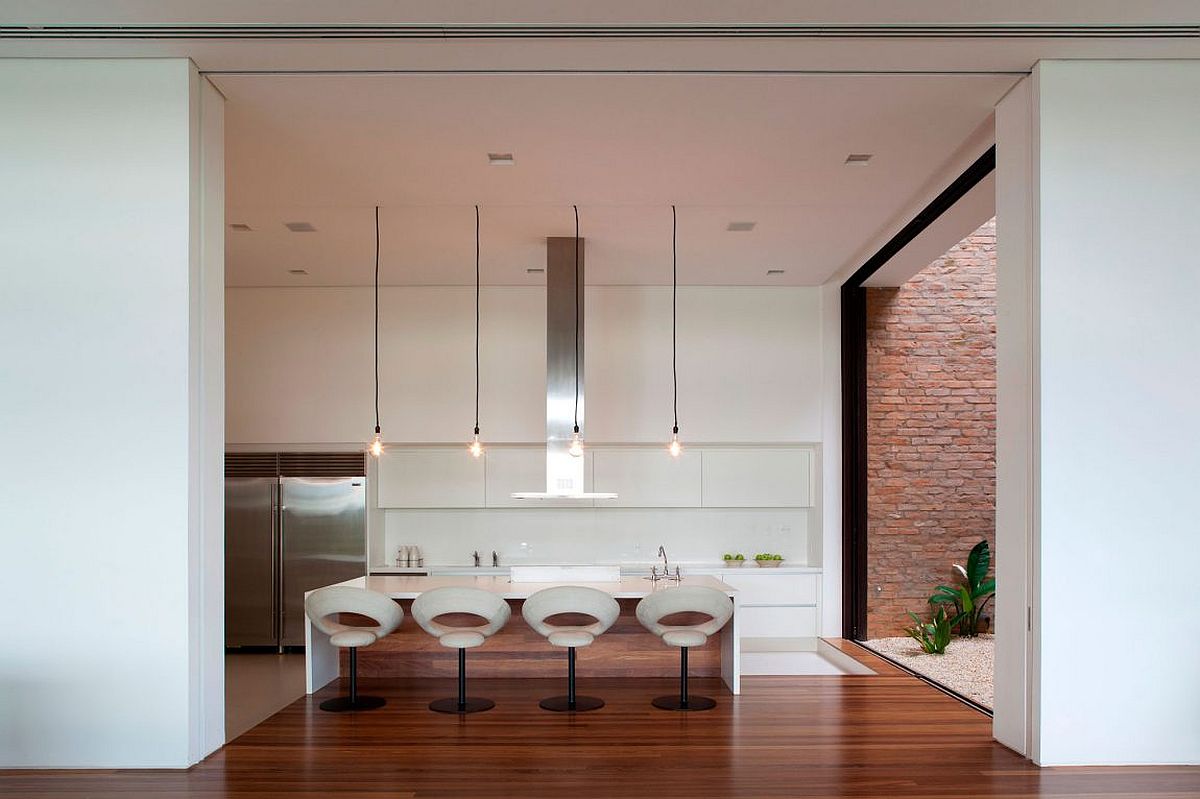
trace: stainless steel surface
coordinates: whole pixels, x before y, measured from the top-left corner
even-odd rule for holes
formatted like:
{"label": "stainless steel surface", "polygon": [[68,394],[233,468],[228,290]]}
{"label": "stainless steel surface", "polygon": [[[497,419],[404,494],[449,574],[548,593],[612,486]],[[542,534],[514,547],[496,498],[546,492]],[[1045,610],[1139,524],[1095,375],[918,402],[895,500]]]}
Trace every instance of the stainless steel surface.
{"label": "stainless steel surface", "polygon": [[[512,496],[519,499],[548,499],[552,498],[609,499],[617,496],[609,493],[585,493],[585,458],[572,456],[568,451],[577,421],[582,436],[585,432],[585,374],[584,351],[586,313],[584,300],[586,239],[571,237],[551,237],[547,240],[546,295],[547,316],[546,387],[547,413],[547,462],[545,491],[514,492]],[[578,380],[578,411],[576,415],[577,376]],[[578,246],[578,271],[575,266]]]}
{"label": "stainless steel surface", "polygon": [[277,563],[278,532],[276,525],[277,479],[273,477],[237,477],[226,479],[225,526],[225,620],[226,642],[227,646],[275,646],[278,640]]}
{"label": "stainless steel surface", "polygon": [[366,574],[365,516],[366,512],[365,477],[344,478],[286,477],[280,479],[280,514],[282,534],[282,646],[304,646],[304,592]]}

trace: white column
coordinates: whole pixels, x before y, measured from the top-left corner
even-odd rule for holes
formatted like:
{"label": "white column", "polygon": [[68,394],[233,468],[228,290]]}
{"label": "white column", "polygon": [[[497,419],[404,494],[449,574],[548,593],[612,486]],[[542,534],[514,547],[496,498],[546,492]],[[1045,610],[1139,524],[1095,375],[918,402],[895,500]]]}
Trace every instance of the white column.
{"label": "white column", "polygon": [[[1023,219],[998,220],[1000,281],[1028,281],[1027,292],[1000,292],[1000,435],[1031,433],[1027,468],[998,464],[998,552],[1001,564],[1027,540],[1030,546],[1032,626],[1029,666],[1031,754],[1041,764],[1200,763],[1200,615],[1191,596],[1200,554],[1200,527],[1191,499],[1200,481],[1200,404],[1200,328],[1195,307],[1200,294],[1200,263],[1195,242],[1195,216],[1200,203],[1200,61],[1040,62],[1031,80],[1024,145],[1019,125],[998,123],[998,149],[1029,147],[1026,167],[1011,158],[1009,180],[1025,180],[1030,188]],[[1023,353],[1010,337],[1009,359],[1024,358],[1031,368],[1026,384],[1014,359],[1004,371],[1004,339],[1004,323],[1023,316],[1016,302],[1029,309]],[[1026,429],[1006,392],[1028,404]],[[1012,625],[999,631],[998,650],[1014,644]],[[1028,481],[1024,517],[1018,517],[1021,480]],[[997,451],[1001,463],[1014,442],[1005,440]],[[998,661],[998,704],[1005,678]]]}
{"label": "white column", "polygon": [[0,650],[0,767],[186,767],[223,743],[222,590],[223,310],[221,99],[187,60],[22,60],[0,60],[0,442],[1,611],[5,633]]}

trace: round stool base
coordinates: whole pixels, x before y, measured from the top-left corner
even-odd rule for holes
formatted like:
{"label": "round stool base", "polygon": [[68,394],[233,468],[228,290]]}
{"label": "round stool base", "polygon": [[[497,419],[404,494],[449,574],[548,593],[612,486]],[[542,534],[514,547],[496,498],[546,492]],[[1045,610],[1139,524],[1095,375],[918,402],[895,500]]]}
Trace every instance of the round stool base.
{"label": "round stool base", "polygon": [[715,707],[717,703],[712,698],[701,696],[690,696],[686,706],[681,702],[679,695],[659,696],[652,700],[652,705],[658,709],[676,711],[698,711],[709,710]]}
{"label": "round stool base", "polygon": [[333,712],[341,712],[378,709],[386,704],[386,700],[381,697],[360,695],[353,703],[348,696],[339,697],[322,702],[319,706],[322,711]]}
{"label": "round stool base", "polygon": [[586,696],[576,696],[574,708],[570,706],[567,695],[561,695],[542,699],[539,703],[539,707],[546,710],[560,712],[582,712],[596,710],[604,707],[605,703],[601,698]]}
{"label": "round stool base", "polygon": [[429,705],[430,710],[442,713],[475,713],[489,710],[495,707],[495,702],[489,699],[468,697],[464,705],[460,707],[457,698],[452,697],[433,701]]}

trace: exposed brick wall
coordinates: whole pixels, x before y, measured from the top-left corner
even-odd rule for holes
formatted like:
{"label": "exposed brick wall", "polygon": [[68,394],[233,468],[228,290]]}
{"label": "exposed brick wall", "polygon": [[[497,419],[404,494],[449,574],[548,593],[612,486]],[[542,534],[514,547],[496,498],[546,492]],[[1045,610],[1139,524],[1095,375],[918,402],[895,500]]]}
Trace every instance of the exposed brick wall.
{"label": "exposed brick wall", "polygon": [[898,289],[868,289],[867,312],[868,494],[868,634],[871,638],[902,635],[908,609],[923,613],[934,586],[953,580],[952,563],[964,564],[971,548],[983,537],[992,545],[994,562],[995,450],[995,231],[992,219]]}

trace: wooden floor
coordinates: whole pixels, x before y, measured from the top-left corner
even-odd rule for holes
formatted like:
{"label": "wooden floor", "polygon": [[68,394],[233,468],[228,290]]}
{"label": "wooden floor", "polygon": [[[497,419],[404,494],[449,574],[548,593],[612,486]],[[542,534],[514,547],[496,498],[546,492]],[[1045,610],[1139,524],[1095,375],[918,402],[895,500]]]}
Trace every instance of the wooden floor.
{"label": "wooden floor", "polygon": [[388,697],[385,709],[357,714],[325,714],[316,708],[317,701],[335,694],[332,688],[296,702],[187,772],[0,772],[0,795],[84,799],[155,797],[506,797],[626,797],[708,799],[719,797],[960,797],[967,799],[1042,797],[1200,797],[1200,768],[1038,769],[990,740],[990,719],[865,653],[860,658],[882,672],[878,676],[743,678],[743,695],[731,698],[716,679],[695,680],[693,688],[719,698],[717,710],[690,715],[655,710],[648,699],[677,687],[668,679],[589,679],[581,672],[580,691],[605,697],[607,708],[575,717],[539,710],[536,699],[562,690],[558,680],[473,680],[471,693],[496,699],[494,711],[462,718],[431,713],[424,707],[429,699],[453,692],[452,680],[371,681],[368,689]]}

